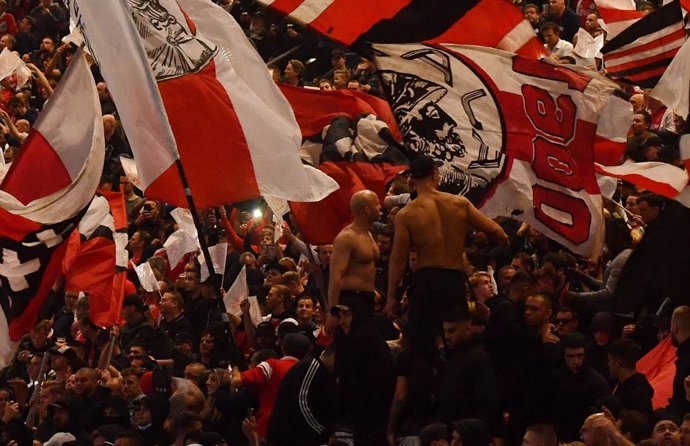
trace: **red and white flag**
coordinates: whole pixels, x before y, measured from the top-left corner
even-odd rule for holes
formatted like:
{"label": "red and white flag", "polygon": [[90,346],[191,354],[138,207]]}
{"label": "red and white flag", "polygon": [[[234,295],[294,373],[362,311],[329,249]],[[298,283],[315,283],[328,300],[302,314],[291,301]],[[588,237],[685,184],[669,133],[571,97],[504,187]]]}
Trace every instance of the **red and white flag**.
{"label": "red and white flag", "polygon": [[70,238],[63,264],[66,291],[83,292],[88,295],[90,320],[99,326],[110,326],[119,322],[123,295],[120,285],[126,276],[128,254],[126,250],[127,238],[126,208],[123,193],[106,191],[95,197]]}
{"label": "red and white flag", "polygon": [[605,25],[608,40],[612,39],[624,30],[639,20],[645,15],[642,12],[637,10],[636,4],[634,0],[595,0],[595,3]]}
{"label": "red and white flag", "polygon": [[365,42],[390,43],[414,43],[418,42],[466,44],[493,47],[516,53],[525,57],[536,58],[548,56],[532,27],[525,19],[522,11],[507,0],[468,0],[458,1],[436,0],[389,0],[378,2],[367,0],[259,0],[260,3],[344,45],[357,47]]}
{"label": "red and white flag", "polygon": [[67,247],[67,240],[93,197],[99,182],[103,166],[105,149],[101,111],[96,87],[84,55],[80,51],[75,56],[64,77],[36,123],[0,186],[0,296],[2,312],[0,319],[0,338],[9,341],[0,344],[0,365],[11,356],[12,342],[16,342],[36,324],[39,313],[56,280],[61,273],[61,263]]}
{"label": "red and white flag", "polygon": [[614,38],[608,41],[601,51],[604,56],[604,62],[608,76],[615,80],[629,83],[650,89],[655,86],[681,47],[688,37],[682,15],[679,0],[674,1],[649,14],[626,29]]}
{"label": "red and white flag", "polygon": [[397,120],[406,145],[414,151],[427,154],[443,162],[441,169],[441,186],[443,190],[465,195],[491,217],[503,216],[517,218],[577,253],[595,258],[600,255],[603,242],[602,201],[594,170],[594,145],[598,120],[617,84],[591,72],[524,58],[494,49],[454,45],[414,45],[374,45],[385,91]]}
{"label": "red and white flag", "polygon": [[[299,201],[319,200],[336,189],[337,185],[325,176],[308,174],[299,160],[300,132],[289,105],[272,80],[265,65],[232,17],[209,0],[162,0],[151,2],[132,0],[76,0],[69,5],[72,18],[98,62],[116,104],[137,163],[139,179],[146,196],[184,207],[188,207],[176,163],[180,159],[197,205],[203,208],[266,195]],[[117,36],[117,45],[113,45],[113,36]]]}
{"label": "red and white flag", "polygon": [[669,65],[654,89],[649,95],[659,100],[676,114],[687,120],[690,112],[690,40],[686,40]]}

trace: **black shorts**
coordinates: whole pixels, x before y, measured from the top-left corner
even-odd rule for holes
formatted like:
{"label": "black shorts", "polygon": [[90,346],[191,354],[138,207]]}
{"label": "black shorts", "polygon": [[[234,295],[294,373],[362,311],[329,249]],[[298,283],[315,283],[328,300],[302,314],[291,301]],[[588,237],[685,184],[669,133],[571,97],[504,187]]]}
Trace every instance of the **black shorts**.
{"label": "black shorts", "polygon": [[373,291],[369,292],[363,291],[345,290],[341,290],[339,297],[339,304],[350,307],[353,313],[353,317],[357,319],[366,319],[370,318],[373,312],[375,299],[375,294]]}

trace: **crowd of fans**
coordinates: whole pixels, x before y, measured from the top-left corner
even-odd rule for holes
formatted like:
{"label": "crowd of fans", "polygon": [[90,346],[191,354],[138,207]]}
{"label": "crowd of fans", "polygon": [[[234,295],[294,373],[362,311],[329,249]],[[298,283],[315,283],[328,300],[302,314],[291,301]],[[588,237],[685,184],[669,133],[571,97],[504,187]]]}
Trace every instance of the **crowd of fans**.
{"label": "crowd of fans", "polygon": [[[384,346],[371,355],[352,355],[355,360],[343,367],[332,344],[334,331],[325,324],[332,245],[309,246],[289,220],[277,235],[270,209],[261,199],[202,211],[202,236],[209,245],[228,243],[228,255],[221,285],[214,277],[202,282],[202,267],[192,255],[178,265],[169,264],[162,245],[177,227],[166,204],[144,197],[125,175],[118,159],[132,155],[107,88],[95,64],[93,70],[104,115],[106,158],[101,187],[124,191],[129,223],[130,282],[122,309],[122,326],[102,328],[90,321],[88,294],[56,291],[40,321],[20,343],[10,365],[0,373],[0,444],[23,446],[37,443],[49,445],[297,445],[346,444],[389,445],[552,445],[581,441],[587,446],[631,445],[684,446],[690,443],[690,308],[677,303],[658,309],[638,308],[632,316],[613,313],[613,301],[621,273],[640,239],[652,232],[668,207],[665,199],[624,184],[607,207],[606,251],[596,263],[572,254],[527,225],[508,219],[497,220],[510,238],[510,247],[494,245],[482,231],[470,231],[463,256],[467,278],[469,310],[448,312],[438,328],[438,352],[428,390],[431,404],[421,406],[409,401],[411,359],[406,345],[407,285],[416,268],[416,253],[412,249],[402,283],[387,283],[396,215],[414,191],[414,182],[403,173],[391,185],[373,233],[381,257],[376,261],[376,299],[371,323]],[[11,163],[76,49],[58,40],[69,32],[66,8],[55,0],[0,0],[0,48],[18,52],[35,77],[19,90],[13,77],[0,81],[0,137],[5,163]],[[279,83],[325,89],[348,89],[379,95],[379,82],[372,62],[259,9],[250,1],[219,0],[219,4],[238,20]],[[640,91],[629,97],[635,111],[625,156],[635,161],[660,160],[678,164],[678,118]],[[520,4],[556,62],[591,63],[573,58],[573,38],[580,26],[594,36],[601,32],[592,3],[566,6],[563,0],[551,0],[547,5]],[[678,348],[673,393],[667,407],[653,411],[651,384],[636,369],[636,360],[669,336]],[[221,287],[227,290],[245,266],[249,292],[261,306],[261,321],[252,318],[250,300],[240,302],[241,316],[225,313]],[[149,262],[161,291],[147,292],[141,287],[133,266]],[[393,321],[383,313],[388,289],[397,289],[399,304]],[[349,333],[351,320],[342,312],[335,333]],[[659,6],[643,1],[641,9]]]}

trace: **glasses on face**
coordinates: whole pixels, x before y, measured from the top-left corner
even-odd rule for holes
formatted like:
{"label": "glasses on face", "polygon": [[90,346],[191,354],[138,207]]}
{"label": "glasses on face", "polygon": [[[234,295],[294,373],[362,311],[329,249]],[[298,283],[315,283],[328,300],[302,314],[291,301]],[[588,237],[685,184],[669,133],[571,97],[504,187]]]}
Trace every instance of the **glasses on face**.
{"label": "glasses on face", "polygon": [[203,344],[214,344],[214,341],[212,339],[208,338],[205,338],[201,340],[202,345]]}
{"label": "glasses on face", "polygon": [[556,323],[559,325],[561,324],[565,324],[569,323],[573,321],[573,319],[567,318],[559,318],[561,319],[556,319]]}

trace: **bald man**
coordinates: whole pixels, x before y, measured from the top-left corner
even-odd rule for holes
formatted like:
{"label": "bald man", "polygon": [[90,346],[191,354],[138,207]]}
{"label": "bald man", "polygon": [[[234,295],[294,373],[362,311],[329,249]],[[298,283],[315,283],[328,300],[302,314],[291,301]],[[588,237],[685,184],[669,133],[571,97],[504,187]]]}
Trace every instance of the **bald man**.
{"label": "bald man", "polygon": [[332,332],[336,324],[333,344],[335,352],[337,386],[336,393],[338,424],[352,431],[354,436],[354,444],[386,444],[385,429],[394,388],[394,365],[390,350],[372,322],[376,268],[379,250],[370,230],[371,225],[381,217],[381,207],[377,196],[373,191],[365,190],[353,194],[350,205],[354,220],[338,234],[333,243],[333,253],[330,259],[330,270],[328,294],[329,314],[325,327]]}
{"label": "bald man", "polygon": [[[368,189],[353,194],[350,203],[353,218],[352,223],[345,227],[336,237],[333,244],[333,251],[330,261],[330,269],[328,295],[329,313],[335,317],[343,306],[349,307],[353,312],[353,323],[358,324],[361,320],[369,318],[373,309],[376,268],[376,262],[379,257],[379,249],[370,231],[371,225],[381,217],[381,208],[377,195]],[[329,317],[326,327],[332,330],[337,322],[333,321],[333,317]]]}

